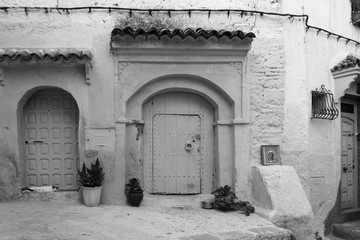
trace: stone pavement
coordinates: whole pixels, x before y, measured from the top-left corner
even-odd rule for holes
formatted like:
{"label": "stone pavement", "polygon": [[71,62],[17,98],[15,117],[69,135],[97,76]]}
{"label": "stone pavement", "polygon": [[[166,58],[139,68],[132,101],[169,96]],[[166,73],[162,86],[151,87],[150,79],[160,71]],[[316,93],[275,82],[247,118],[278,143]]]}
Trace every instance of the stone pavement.
{"label": "stone pavement", "polygon": [[[130,240],[134,239],[155,240],[161,239],[196,240],[248,240],[252,239],[271,240],[291,240],[291,232],[275,226],[270,222],[254,214],[247,216],[239,212],[224,212],[212,209],[208,210],[200,207],[201,200],[208,199],[211,195],[185,196],[162,196],[146,195],[140,207],[131,207],[127,205],[101,205],[97,207],[88,207],[73,201],[64,202],[64,194],[60,193],[58,197],[51,197],[50,201],[28,200],[20,200],[8,202],[0,202],[0,235],[2,240],[45,240],[49,239],[66,240],[93,240],[97,239],[112,240],[125,239]],[[50,199],[43,196],[37,199]]]}
{"label": "stone pavement", "polygon": [[360,239],[360,220],[353,220],[355,221],[351,221],[343,223],[337,223],[333,225],[333,234],[341,239],[357,240]]}

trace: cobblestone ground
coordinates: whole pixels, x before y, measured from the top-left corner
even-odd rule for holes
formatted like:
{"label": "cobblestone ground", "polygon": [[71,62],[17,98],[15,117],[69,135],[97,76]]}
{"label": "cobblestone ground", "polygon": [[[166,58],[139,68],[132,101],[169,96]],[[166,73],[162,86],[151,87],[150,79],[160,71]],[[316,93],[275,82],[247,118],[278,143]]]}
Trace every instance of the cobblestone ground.
{"label": "cobblestone ground", "polygon": [[140,207],[132,207],[125,205],[102,205],[90,208],[78,203],[69,203],[46,201],[22,201],[0,202],[0,240],[43,240],[47,239],[76,240],[96,240],[100,239],[111,240],[125,239],[129,240],[150,239],[177,239],[188,240],[237,239],[241,240],[254,239],[263,239],[279,240],[290,239],[290,231],[275,227],[272,223],[254,214],[247,217],[239,212],[223,212],[211,209],[207,210],[200,207],[199,197],[189,196],[179,197],[147,195]]}

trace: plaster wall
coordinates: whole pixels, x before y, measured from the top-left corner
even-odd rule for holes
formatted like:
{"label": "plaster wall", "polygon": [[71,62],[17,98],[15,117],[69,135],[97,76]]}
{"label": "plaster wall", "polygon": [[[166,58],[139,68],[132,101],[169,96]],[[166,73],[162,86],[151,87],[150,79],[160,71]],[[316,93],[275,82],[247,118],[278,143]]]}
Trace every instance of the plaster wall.
{"label": "plaster wall", "polygon": [[[226,13],[211,13],[210,19],[207,13],[193,14],[190,19],[187,13],[172,14],[171,18],[165,13],[154,14],[150,18],[147,13],[134,13],[130,19],[128,12],[119,13],[103,11],[70,11],[70,13],[53,11],[46,14],[42,11],[29,11],[27,16],[23,10],[9,10],[8,14],[0,11],[0,23],[2,31],[0,35],[0,47],[5,48],[72,48],[91,49],[93,53],[91,84],[87,85],[81,80],[72,81],[68,80],[62,82],[64,89],[75,88],[72,93],[79,105],[80,111],[84,111],[80,105],[86,106],[86,113],[83,120],[82,131],[86,128],[114,128],[116,133],[115,137],[116,149],[98,156],[105,165],[108,184],[105,188],[108,192],[103,199],[106,202],[123,202],[123,184],[125,180],[125,155],[123,147],[126,141],[126,126],[116,124],[115,106],[121,107],[125,102],[116,102],[114,90],[116,66],[109,47],[111,30],[116,26],[132,25],[137,26],[151,24],[160,26],[184,28],[188,27],[210,29],[223,29],[232,30],[239,29],[245,32],[253,31],[257,37],[252,45],[252,49],[248,54],[248,60],[243,69],[248,83],[250,93],[247,100],[250,105],[250,128],[246,133],[237,130],[240,126],[235,127],[235,149],[243,149],[243,142],[250,138],[250,147],[244,151],[239,151],[234,155],[235,167],[234,177],[235,189],[242,189],[236,193],[243,198],[249,198],[248,178],[250,165],[260,165],[260,145],[267,144],[282,144],[283,134],[284,72],[283,18],[245,14],[231,14],[228,18]],[[1,1],[2,6],[36,6],[49,7],[102,6],[150,8],[238,8],[268,11],[281,11],[281,3],[277,1],[242,1],[241,3],[233,1],[198,1],[194,0],[184,1],[144,1],[140,2],[126,1],[59,1]],[[10,80],[5,77],[5,85],[0,91],[9,94],[14,87],[20,85],[24,92],[41,83],[30,78],[24,86],[18,79],[13,81],[14,86],[8,84]],[[6,138],[16,158],[15,162],[19,162],[18,138],[16,128],[12,127]],[[5,112],[13,111],[12,118],[16,117],[13,106],[1,105]],[[131,86],[121,85],[124,93],[129,94],[133,91]],[[247,164],[243,165],[238,162],[238,158],[247,158]],[[236,91],[229,86],[224,86],[230,93]],[[57,86],[55,80],[43,80],[44,84],[48,81]],[[13,121],[5,119],[2,123],[7,127],[5,123]],[[12,102],[16,103],[17,99],[11,95]],[[49,73],[45,79],[50,79],[53,74]],[[16,66],[23,71],[24,66]],[[88,150],[83,145],[80,150]],[[87,161],[86,157],[80,161]],[[84,95],[82,99],[79,95]]]}
{"label": "plaster wall", "polygon": [[[330,69],[340,62],[348,53],[359,54],[358,48],[352,43],[346,43],[343,39],[338,40],[333,36],[328,37],[326,33],[310,29],[306,33],[303,21],[295,20],[291,23],[287,21],[284,26],[285,60],[285,97],[284,140],[283,155],[284,163],[295,167],[309,200],[312,204],[315,218],[310,223],[315,231],[323,232],[324,226],[324,221],[335,204],[340,178],[340,129],[339,118],[334,121],[315,119],[311,119],[311,91],[323,85],[334,94],[335,90],[335,82]],[[308,24],[326,29],[330,31],[356,40],[359,39],[360,30],[351,24],[351,1],[332,1],[328,2],[307,0],[297,2],[287,0],[283,2],[283,11],[293,13],[310,15]],[[314,193],[321,190],[321,194]],[[336,107],[340,110],[339,103]]]}
{"label": "plaster wall", "polygon": [[[280,144],[281,150],[282,162],[295,168],[307,196],[313,205],[315,220],[309,224],[321,232],[324,220],[334,204],[340,175],[340,158],[338,133],[339,127],[335,121],[311,119],[311,91],[323,84],[334,93],[335,84],[330,69],[348,53],[359,54],[359,50],[355,45],[311,29],[305,32],[304,19],[263,15],[239,14],[211,13],[210,19],[207,13],[192,14],[191,18],[185,13],[173,13],[170,18],[166,13],[153,13],[152,17],[145,13],[134,13],[131,18],[128,12],[85,11],[56,12],[30,11],[27,16],[23,10],[9,10],[9,14],[0,10],[0,48],[87,48],[93,51],[91,84],[86,86],[79,69],[71,69],[69,73],[56,66],[50,69],[43,67],[32,68],[21,66],[16,66],[20,71],[5,68],[5,87],[0,87],[1,165],[7,167],[2,171],[0,187],[6,197],[16,192],[19,179],[16,166],[20,161],[16,120],[17,103],[26,92],[40,85],[57,86],[69,91],[77,101],[83,118],[81,124],[82,128],[115,128],[115,150],[100,153],[101,161],[106,164],[107,183],[104,202],[121,202],[123,198],[123,187],[125,179],[125,165],[126,125],[115,123],[121,116],[125,116],[126,101],[138,87],[156,76],[145,78],[140,76],[133,81],[119,84],[117,77],[118,66],[110,52],[110,33],[115,26],[150,26],[165,27],[219,29],[250,31],[256,34],[243,69],[250,92],[246,100],[249,104],[249,127],[247,132],[239,131],[240,126],[236,126],[234,132],[234,149],[243,149],[243,142],[250,140],[247,152],[234,152],[234,182],[237,193],[241,198],[248,198],[250,191],[248,181],[250,165],[260,165],[260,146],[267,144]],[[41,6],[45,7],[106,6],[142,8],[225,8],[244,9],[309,15],[309,24],[358,40],[360,31],[350,23],[351,5],[350,1],[292,0],[274,1],[256,0],[237,1],[161,0],[134,1],[56,0],[2,0],[1,6]],[[324,180],[325,195],[319,199],[312,199],[311,180],[318,177]],[[230,96],[236,90],[220,81],[215,84],[219,84]],[[171,74],[172,65],[163,70],[165,74]],[[237,158],[247,158],[245,165]],[[222,69],[214,69],[217,75],[221,73]],[[213,73],[206,73],[211,81]],[[63,80],[59,76],[69,76]]]}

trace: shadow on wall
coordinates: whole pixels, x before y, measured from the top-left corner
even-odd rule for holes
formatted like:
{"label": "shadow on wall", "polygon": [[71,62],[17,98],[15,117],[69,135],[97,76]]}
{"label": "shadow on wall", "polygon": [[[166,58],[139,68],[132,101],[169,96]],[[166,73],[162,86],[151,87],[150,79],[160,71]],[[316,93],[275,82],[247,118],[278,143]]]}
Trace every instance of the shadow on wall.
{"label": "shadow on wall", "polygon": [[19,169],[18,164],[16,160],[16,154],[10,150],[10,148],[8,144],[1,141],[0,142],[0,157],[6,159],[12,164],[15,169],[16,177],[19,177]]}
{"label": "shadow on wall", "polygon": [[16,153],[12,152],[9,146],[6,142],[0,140],[0,200],[8,200],[13,198],[18,192],[19,170],[18,164],[16,158]]}
{"label": "shadow on wall", "polygon": [[330,233],[332,229],[333,224],[336,222],[336,218],[340,215],[341,201],[341,182],[339,182],[337,196],[336,201],[333,207],[330,212],[329,212],[327,217],[324,222],[325,228],[324,234],[326,235]]}

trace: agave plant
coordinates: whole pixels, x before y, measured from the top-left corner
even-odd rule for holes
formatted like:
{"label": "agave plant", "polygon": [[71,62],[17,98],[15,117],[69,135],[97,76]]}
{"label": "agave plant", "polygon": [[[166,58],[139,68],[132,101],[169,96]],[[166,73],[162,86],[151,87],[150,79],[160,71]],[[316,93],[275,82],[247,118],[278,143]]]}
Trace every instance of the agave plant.
{"label": "agave plant", "polygon": [[136,178],[131,178],[129,181],[129,183],[127,183],[125,189],[126,193],[137,192],[143,192],[143,190],[140,185],[139,180]]}
{"label": "agave plant", "polygon": [[91,163],[91,168],[87,168],[84,162],[81,169],[82,170],[78,169],[79,180],[78,180],[81,186],[88,187],[97,187],[102,186],[102,183],[105,177],[105,173],[103,173],[103,169],[100,165],[98,158],[95,163]]}

